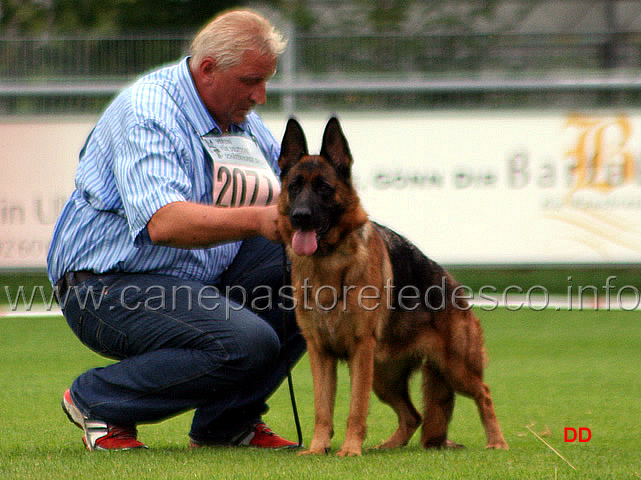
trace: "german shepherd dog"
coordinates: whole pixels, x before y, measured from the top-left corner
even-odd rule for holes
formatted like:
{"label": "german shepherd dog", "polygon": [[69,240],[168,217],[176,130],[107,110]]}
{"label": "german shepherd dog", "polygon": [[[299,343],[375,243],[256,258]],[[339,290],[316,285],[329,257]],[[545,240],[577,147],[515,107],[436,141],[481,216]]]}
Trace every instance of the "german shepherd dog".
{"label": "german shepherd dog", "polygon": [[[290,118],[283,138],[279,163],[281,170],[282,192],[279,199],[279,225],[291,262],[291,275],[298,322],[307,344],[313,378],[315,407],[315,426],[310,448],[301,454],[326,454],[330,449],[337,378],[337,360],[347,360],[351,379],[351,399],[345,439],[337,456],[361,455],[365,434],[371,388],[381,400],[391,406],[398,416],[398,429],[378,448],[391,448],[405,445],[422,422],[421,444],[426,448],[461,447],[447,438],[448,425],[453,411],[455,391],[475,399],[487,438],[487,448],[508,449],[497,420],[489,388],[483,381],[485,354],[480,323],[456,289],[459,285],[442,267],[422,254],[412,243],[390,229],[369,221],[351,181],[352,156],[338,120],[332,117],[326,125],[320,155],[309,155],[305,136],[299,122]],[[424,405],[423,420],[411,402],[408,387],[409,375],[422,368]]]}

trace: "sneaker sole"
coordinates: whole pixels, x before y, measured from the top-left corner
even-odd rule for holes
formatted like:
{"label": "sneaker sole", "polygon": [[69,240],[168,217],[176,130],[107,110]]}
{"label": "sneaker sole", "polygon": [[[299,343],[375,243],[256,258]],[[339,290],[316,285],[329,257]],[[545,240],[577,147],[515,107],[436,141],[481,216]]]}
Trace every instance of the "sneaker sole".
{"label": "sneaker sole", "polygon": [[92,427],[95,422],[91,422],[87,423],[87,419],[77,407],[67,400],[66,395],[63,395],[61,406],[69,421],[82,430],[84,433],[82,440],[88,451],[122,451],[142,449],[147,449],[148,445],[141,444],[140,446],[115,449],[105,449],[96,444],[93,448],[87,440],[87,429]]}
{"label": "sneaker sole", "polygon": [[79,410],[71,403],[67,401],[66,396],[63,396],[61,404],[62,409],[71,423],[72,423],[84,431],[84,422],[85,418]]}
{"label": "sneaker sole", "polygon": [[[71,403],[67,399],[65,394],[62,399],[61,406],[63,411],[66,415],[70,422],[80,429],[84,431],[85,430],[84,425],[85,418],[79,410]],[[93,450],[86,440],[86,436],[83,434],[82,440],[87,450],[91,451]]]}
{"label": "sneaker sole", "polygon": [[209,444],[197,443],[190,439],[189,447],[190,449],[209,448],[234,448],[232,447],[266,450],[271,450],[275,451],[284,450],[304,448],[304,445],[295,444],[295,445],[274,446],[274,447],[263,446],[247,444],[235,444],[229,443],[213,444]]}

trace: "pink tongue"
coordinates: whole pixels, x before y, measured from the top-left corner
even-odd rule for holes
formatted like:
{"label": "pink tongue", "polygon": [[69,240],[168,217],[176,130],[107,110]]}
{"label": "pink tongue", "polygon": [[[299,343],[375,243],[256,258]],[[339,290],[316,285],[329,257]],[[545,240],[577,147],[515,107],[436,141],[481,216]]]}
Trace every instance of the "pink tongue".
{"label": "pink tongue", "polygon": [[295,253],[300,256],[310,256],[316,251],[317,247],[316,233],[313,231],[295,231],[292,240],[292,247]]}

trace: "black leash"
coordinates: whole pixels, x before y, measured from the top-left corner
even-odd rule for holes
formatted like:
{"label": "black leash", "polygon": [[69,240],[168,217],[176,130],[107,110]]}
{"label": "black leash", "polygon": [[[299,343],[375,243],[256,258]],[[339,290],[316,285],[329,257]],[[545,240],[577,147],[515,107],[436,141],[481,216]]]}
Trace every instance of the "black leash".
{"label": "black leash", "polygon": [[[288,348],[288,340],[287,317],[286,310],[282,309],[282,315],[283,347],[285,351],[285,359],[287,367],[287,378],[289,391],[298,439],[298,446],[302,448],[303,442],[302,431],[299,418],[294,391],[293,380],[291,371],[294,366],[290,366],[290,356]],[[289,267],[287,261],[287,256],[285,246],[283,243],[282,248],[283,280],[283,286],[287,285],[289,281],[288,275]]]}

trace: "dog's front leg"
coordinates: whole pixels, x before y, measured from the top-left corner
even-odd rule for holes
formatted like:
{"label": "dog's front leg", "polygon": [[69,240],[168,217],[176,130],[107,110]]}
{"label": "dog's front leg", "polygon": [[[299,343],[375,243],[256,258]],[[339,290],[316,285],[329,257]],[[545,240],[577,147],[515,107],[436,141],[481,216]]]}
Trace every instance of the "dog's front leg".
{"label": "dog's front leg", "polygon": [[356,456],[362,454],[362,447],[366,434],[370,393],[372,388],[374,364],[375,337],[368,337],[360,340],[349,360],[349,366],[351,381],[351,395],[350,408],[345,439],[338,456]]}
{"label": "dog's front leg", "polygon": [[321,348],[309,341],[308,348],[314,388],[315,420],[314,431],[312,441],[309,449],[299,454],[326,454],[330,449],[330,441],[333,434],[333,413],[335,401],[337,377],[336,368],[337,362],[335,358],[328,354]]}

